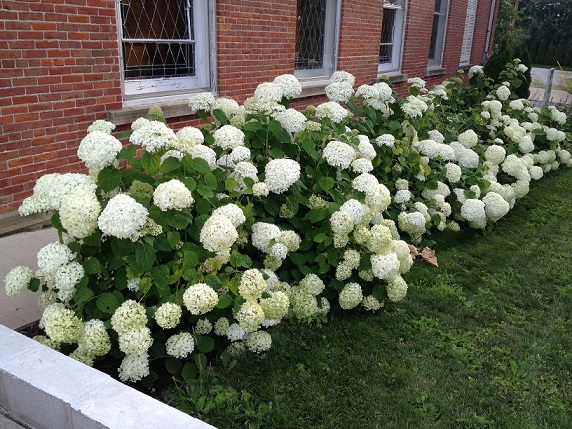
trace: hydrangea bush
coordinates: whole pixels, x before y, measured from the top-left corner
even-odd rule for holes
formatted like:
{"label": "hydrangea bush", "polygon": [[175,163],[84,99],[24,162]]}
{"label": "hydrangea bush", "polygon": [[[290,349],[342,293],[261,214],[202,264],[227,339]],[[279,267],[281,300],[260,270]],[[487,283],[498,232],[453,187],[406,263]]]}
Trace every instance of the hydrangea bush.
{"label": "hydrangea bush", "polygon": [[118,362],[119,378],[126,381],[151,380],[150,361],[164,361],[169,372],[189,379],[205,366],[208,354],[214,350],[265,352],[273,342],[268,329],[286,318],[308,322],[324,320],[332,303],[347,311],[358,307],[377,312],[387,301],[401,301],[408,291],[404,275],[413,264],[409,243],[420,244],[436,229],[487,228],[503,217],[528,191],[530,182],[563,165],[571,165],[570,136],[561,130],[569,119],[555,108],[535,108],[511,95],[522,80],[523,67],[517,60],[504,71],[505,82],[495,86],[478,66],[471,68],[467,87],[460,74],[428,90],[422,78],[409,79],[409,96],[400,99],[385,81],[354,88],[355,77],[343,71],[334,72],[325,91],[331,101],[299,111],[288,107],[291,99],[302,92],[294,75],[279,75],[274,81],[259,85],[253,96],[241,105],[231,99],[200,94],[190,100],[190,109],[205,121],[200,128],[186,127],[174,132],[155,111],[153,120],[141,118],[133,122],[127,146],[111,135],[114,125],[96,120],[79,146],[78,153],[90,174],[49,174],[39,179],[32,195],[19,207],[22,215],[53,210],[53,223],[60,233],[60,242],[47,245],[38,254],[38,272],[19,265],[7,274],[5,282],[8,295],[41,288],[40,305],[45,308],[40,324],[47,334],[36,339],[91,366],[97,358]]}

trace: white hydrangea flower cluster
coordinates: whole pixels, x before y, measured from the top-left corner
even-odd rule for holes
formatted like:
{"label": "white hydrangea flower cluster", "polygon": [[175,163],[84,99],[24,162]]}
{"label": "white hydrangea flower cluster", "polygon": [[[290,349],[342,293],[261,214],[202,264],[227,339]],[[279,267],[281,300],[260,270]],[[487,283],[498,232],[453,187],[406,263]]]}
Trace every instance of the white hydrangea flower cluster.
{"label": "white hydrangea flower cluster", "polygon": [[122,148],[122,144],[118,139],[103,131],[93,131],[81,140],[77,153],[78,157],[82,160],[91,173],[95,175],[104,168],[113,164],[116,159],[117,155]]}
{"label": "white hydrangea flower cluster", "polygon": [[87,133],[91,133],[95,131],[103,132],[107,134],[112,134],[110,133],[116,129],[116,128],[115,124],[105,120],[95,120],[87,129]]}
{"label": "white hydrangea flower cluster", "polygon": [[175,132],[162,122],[158,121],[150,121],[133,131],[129,139],[130,142],[144,147],[148,152],[152,153],[157,152],[166,147],[170,147],[172,143],[176,138]]}
{"label": "white hydrangea flower cluster", "polygon": [[421,117],[427,111],[428,107],[427,103],[420,99],[416,97],[412,96],[408,96],[405,101],[401,106],[402,111],[408,116],[412,118]]}
{"label": "white hydrangea flower cluster", "polygon": [[470,67],[468,74],[469,79],[472,79],[474,76],[479,75],[483,75],[484,73],[483,66],[477,65]]}
{"label": "white hydrangea flower cluster", "polygon": [[248,334],[257,331],[260,327],[262,323],[266,318],[263,310],[259,303],[253,300],[248,300],[242,304],[239,310],[236,314],[235,317],[238,322],[239,326]]}
{"label": "white hydrangea flower cluster", "polygon": [[342,71],[336,71],[331,76],[328,84],[325,89],[326,94],[330,101],[341,103],[346,103],[354,93],[353,86],[355,82],[355,77],[349,73]]}
{"label": "white hydrangea flower cluster", "polygon": [[235,204],[229,203],[214,210],[213,213],[214,214],[225,216],[229,219],[235,228],[237,228],[246,221],[246,218],[243,211],[240,207]]}
{"label": "white hydrangea flower cluster", "polygon": [[85,276],[85,271],[82,265],[77,262],[73,261],[61,266],[55,271],[54,280],[54,288],[57,289],[57,295],[59,300],[63,302],[67,302],[72,299],[76,292],[76,288],[75,287],[80,280]]}
{"label": "white hydrangea flower cluster", "polygon": [[87,355],[93,360],[96,356],[105,356],[111,349],[111,340],[103,321],[96,319],[85,322],[84,326],[84,330],[78,341],[78,350]]}
{"label": "white hydrangea flower cluster", "polygon": [[432,159],[440,158],[446,161],[453,161],[456,159],[455,152],[451,146],[431,140],[424,140],[414,143],[414,148],[418,150],[421,154],[428,157]]}
{"label": "white hydrangea flower cluster", "polygon": [[301,94],[302,90],[301,84],[295,76],[291,74],[284,74],[276,77],[273,81],[273,83],[279,86],[282,92],[283,96],[288,99],[291,99]]}
{"label": "white hydrangea flower cluster", "polygon": [[266,282],[262,274],[259,270],[255,269],[249,269],[242,274],[241,280],[238,289],[238,293],[243,297],[248,300],[256,300],[262,297],[262,293],[266,291],[267,287]]}
{"label": "white hydrangea flower cluster", "polygon": [[177,179],[172,179],[172,180],[159,184],[153,194],[153,203],[163,211],[166,211],[171,209],[180,211],[191,207],[194,201],[190,190],[186,187],[184,183]]}
{"label": "white hydrangea flower cluster", "polygon": [[119,379],[122,381],[127,381],[136,382],[149,375],[149,356],[147,352],[134,355],[126,355],[123,359],[118,371]]}
{"label": "white hydrangea flower cluster", "polygon": [[415,78],[409,78],[407,81],[408,86],[419,89],[423,89],[425,88],[426,82],[422,79],[418,77],[413,77]]}
{"label": "white hydrangea flower cluster", "polygon": [[289,294],[291,315],[298,319],[305,320],[322,316],[328,312],[330,307],[328,301],[324,298],[317,297],[322,293],[325,288],[323,281],[316,274],[309,274],[300,281],[299,286],[293,286],[290,290]]}
{"label": "white hydrangea flower cluster", "polygon": [[321,104],[316,107],[315,116],[320,119],[328,118],[331,122],[336,123],[340,123],[348,117],[350,116],[350,112],[343,107],[338,103],[333,101],[329,101]]}
{"label": "white hydrangea flower cluster", "polygon": [[217,164],[216,156],[216,152],[208,146],[202,145],[195,145],[190,148],[188,152],[192,158],[200,158],[206,161],[211,169],[215,169]]}
{"label": "white hydrangea flower cluster", "polygon": [[198,283],[188,287],[183,295],[184,304],[191,314],[196,315],[200,315],[205,314],[212,310],[218,303],[219,300],[217,292],[211,287],[204,283]]}
{"label": "white hydrangea flower cluster", "polygon": [[99,216],[98,221],[98,226],[103,234],[113,236],[119,238],[128,238],[133,239],[139,231],[146,224],[148,216],[148,210],[134,199],[126,194],[119,194],[110,199],[108,203]]}
{"label": "white hydrangea flower cluster", "polygon": [[297,161],[289,159],[276,159],[269,161],[265,168],[265,178],[264,182],[270,192],[281,194],[288,190],[295,182],[299,180],[301,169],[300,165]]}
{"label": "white hydrangea flower cluster", "polygon": [[77,318],[72,310],[64,307],[60,304],[53,304],[45,308],[41,322],[44,329],[49,338],[59,343],[72,344],[76,342],[82,334],[84,330],[83,322],[78,318]]}
{"label": "white hydrangea flower cluster", "polygon": [[189,106],[190,110],[194,113],[198,111],[203,111],[208,112],[212,110],[216,105],[216,101],[212,93],[208,92],[202,92],[190,98],[189,102]]}
{"label": "white hydrangea flower cluster", "polygon": [[352,180],[352,188],[363,193],[367,194],[373,191],[373,190],[379,183],[378,179],[374,175],[364,172],[357,176]]}
{"label": "white hydrangea flower cluster", "polygon": [[345,284],[342,290],[339,294],[338,299],[339,304],[342,309],[347,310],[352,309],[356,307],[362,302],[363,298],[362,287],[357,283],[353,282]]}
{"label": "white hydrangea flower cluster", "polygon": [[[201,230],[199,239],[205,249],[218,255],[226,255],[230,254],[230,249],[238,238],[238,232],[231,218],[223,214],[225,212],[219,212],[217,213],[213,213],[206,221]],[[235,222],[238,219],[232,215]]]}
{"label": "white hydrangea flower cluster", "polygon": [[519,99],[515,100],[512,100],[509,104],[509,106],[511,109],[519,111],[524,109],[525,106],[524,105],[523,101]]}
{"label": "white hydrangea flower cluster", "polygon": [[191,126],[187,126],[179,130],[176,134],[176,139],[169,142],[169,147],[173,148],[173,149],[188,153],[193,146],[200,145],[204,143],[204,137],[200,129]]}
{"label": "white hydrangea flower cluster", "polygon": [[119,335],[118,339],[119,349],[127,355],[139,354],[147,351],[151,346],[153,342],[150,329],[146,327],[137,327]]}
{"label": "white hydrangea flower cluster", "polygon": [[273,110],[274,105],[278,104],[282,99],[284,95],[281,86],[273,82],[265,82],[258,85],[254,93],[254,101],[256,104],[258,110],[263,111],[269,111]]}
{"label": "white hydrangea flower cluster", "polygon": [[35,213],[39,213],[51,210],[59,210],[63,201],[69,197],[73,192],[83,190],[90,191],[95,193],[97,186],[93,178],[88,175],[73,173],[67,173],[61,174],[57,173],[42,175],[37,181],[33,189],[33,195],[25,199],[18,210],[21,216],[26,216]]}
{"label": "white hydrangea flower cluster", "polygon": [[204,318],[198,320],[194,329],[195,333],[201,335],[207,335],[212,331],[213,327],[212,323],[206,318]]}
{"label": "white hydrangea flower cluster", "polygon": [[245,344],[248,349],[253,352],[257,354],[268,350],[271,348],[272,340],[270,334],[264,331],[257,331],[247,334],[245,340]]}
{"label": "white hydrangea flower cluster", "polygon": [[244,139],[245,135],[241,130],[231,125],[225,125],[213,132],[214,145],[219,147],[224,150],[231,150],[239,146],[244,146]]}
{"label": "white hydrangea flower cluster", "polygon": [[502,218],[509,212],[510,206],[508,202],[499,194],[495,192],[488,192],[482,199],[482,201],[485,205],[485,212],[488,222],[495,222]]}
{"label": "white hydrangea flower cluster", "polygon": [[561,125],[565,125],[567,120],[567,116],[565,112],[563,112],[559,111],[557,107],[553,106],[548,106],[549,111],[550,109],[551,115],[551,119],[555,122]]}
{"label": "white hydrangea flower cluster", "polygon": [[384,134],[382,135],[377,137],[375,141],[377,145],[381,147],[382,146],[393,147],[395,143],[395,137],[391,134]]}
{"label": "white hydrangea flower cluster", "polygon": [[478,141],[478,136],[473,129],[469,129],[458,135],[458,142],[462,144],[465,148],[470,149],[477,145]]}
{"label": "white hydrangea flower cluster", "polygon": [[424,214],[418,211],[409,213],[407,212],[401,212],[398,216],[398,225],[400,230],[409,234],[411,238],[414,243],[421,241],[421,237],[426,231],[426,219]]}
{"label": "white hydrangea flower cluster", "polygon": [[29,283],[34,276],[34,274],[30,267],[24,266],[16,266],[9,271],[6,275],[4,279],[6,294],[9,296],[14,296],[18,294],[27,287]]}
{"label": "white hydrangea flower cluster", "polygon": [[188,332],[181,332],[181,333],[173,335],[167,340],[166,344],[166,350],[167,354],[171,356],[179,359],[183,359],[190,355],[194,349],[195,346],[193,336]]}
{"label": "white hydrangea flower cluster", "polygon": [[[238,186],[234,189],[239,192],[243,192],[248,188],[244,182],[244,178],[249,178],[253,180],[255,184],[259,181],[258,178],[258,170],[256,166],[250,162],[245,161],[241,161],[236,164],[233,171],[229,175],[230,178],[234,178],[238,183]],[[262,195],[265,191],[259,188],[258,191]],[[266,184],[264,184],[266,192],[268,190]]]}
{"label": "white hydrangea flower cluster", "polygon": [[117,333],[121,335],[131,330],[145,327],[147,320],[146,310],[143,305],[133,300],[126,300],[117,308],[111,318],[111,323],[112,327]]}
{"label": "white hydrangea flower cluster", "polygon": [[328,143],[323,150],[322,155],[323,157],[329,165],[343,169],[347,169],[349,167],[356,157],[356,152],[354,148],[348,144],[339,141],[333,140]]}
{"label": "white hydrangea flower cluster", "polygon": [[73,252],[64,244],[57,242],[51,243],[41,248],[37,253],[38,273],[40,275],[44,275],[55,274],[58,268],[68,264],[69,262],[73,260],[74,256]]}
{"label": "white hydrangea flower cluster", "polygon": [[474,151],[465,147],[458,142],[453,142],[448,145],[453,148],[457,162],[459,166],[464,168],[473,169],[477,168],[479,164],[479,155]]}
{"label": "white hydrangea flower cluster", "polygon": [[501,85],[496,91],[496,95],[500,101],[505,101],[509,99],[511,93],[510,89],[506,86],[505,85]]}
{"label": "white hydrangea flower cluster", "polygon": [[389,116],[393,111],[389,108],[389,104],[394,102],[393,91],[389,85],[385,82],[379,82],[372,85],[361,85],[356,92],[356,97],[363,99],[366,105],[371,107],[376,110],[381,111],[384,115]]}
{"label": "white hydrangea flower cluster", "polygon": [[95,194],[94,190],[81,188],[68,195],[68,197],[64,198],[60,206],[59,214],[62,225],[70,236],[80,239],[87,237],[93,233],[97,228],[97,223],[101,210],[101,206]]}
{"label": "white hydrangea flower cluster", "polygon": [[237,323],[234,323],[229,326],[228,327],[225,334],[227,337],[231,342],[235,342],[243,340],[245,337],[246,333],[242,327]]}
{"label": "white hydrangea flower cluster", "polygon": [[156,311],[154,317],[156,322],[158,326],[164,329],[172,329],[176,327],[179,323],[181,319],[182,313],[181,306],[175,303],[168,302],[161,305]]}
{"label": "white hydrangea flower cluster", "polygon": [[290,108],[283,111],[278,112],[273,115],[276,120],[281,124],[284,129],[290,133],[293,134],[297,133],[305,129],[305,125],[307,121],[307,119],[302,113],[295,109]]}

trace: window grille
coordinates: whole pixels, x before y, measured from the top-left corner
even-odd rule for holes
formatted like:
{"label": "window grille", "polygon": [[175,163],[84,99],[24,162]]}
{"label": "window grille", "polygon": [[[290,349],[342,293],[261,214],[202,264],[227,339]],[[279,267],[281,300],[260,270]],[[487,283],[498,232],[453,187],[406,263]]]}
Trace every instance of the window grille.
{"label": "window grille", "polygon": [[323,67],[324,53],[324,40],[326,20],[326,0],[306,1],[308,0],[298,0],[298,6],[296,32],[296,45],[295,70],[310,69],[320,69]]}
{"label": "window grille", "polygon": [[384,64],[391,62],[393,57],[393,50],[395,27],[396,9],[384,9],[383,16],[382,29],[382,33],[380,46],[379,63]]}
{"label": "window grille", "polygon": [[405,23],[406,0],[385,0],[383,7],[383,16],[379,58],[378,72],[396,71],[400,69],[402,52],[403,36],[403,30]]}
{"label": "window grille", "polygon": [[193,76],[195,72],[195,44],[192,19],[193,15],[192,4],[190,0],[129,0],[121,2],[121,10],[123,37],[122,41],[124,76],[125,80],[164,77]]}
{"label": "window grille", "polygon": [[429,65],[437,66],[441,65],[442,61],[443,52],[445,35],[448,4],[448,0],[436,0],[433,18],[433,22],[430,46],[429,55]]}
{"label": "window grille", "polygon": [[338,0],[297,0],[297,13],[295,59],[294,67],[296,76],[300,78],[322,77],[329,76],[334,70],[337,30]]}

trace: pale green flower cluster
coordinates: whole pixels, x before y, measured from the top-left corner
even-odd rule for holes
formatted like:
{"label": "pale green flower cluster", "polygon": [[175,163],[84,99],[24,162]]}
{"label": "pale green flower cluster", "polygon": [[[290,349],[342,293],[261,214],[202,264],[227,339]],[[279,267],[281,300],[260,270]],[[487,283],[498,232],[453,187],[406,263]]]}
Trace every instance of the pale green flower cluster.
{"label": "pale green flower cluster", "polygon": [[186,332],[182,332],[172,336],[167,340],[166,344],[166,348],[167,354],[176,358],[182,359],[190,355],[194,349],[194,345],[195,346],[193,337],[190,333]]}
{"label": "pale green flower cluster", "polygon": [[6,275],[4,280],[6,293],[9,296],[14,296],[18,294],[28,286],[34,275],[33,271],[29,267],[25,266],[16,266],[9,271]]}
{"label": "pale green flower cluster", "polygon": [[164,329],[171,329],[176,327],[179,323],[181,319],[182,314],[182,310],[180,305],[171,302],[167,302],[158,307],[155,313],[154,317],[157,325]]}
{"label": "pale green flower cluster", "polygon": [[219,299],[216,291],[208,285],[204,283],[197,283],[187,288],[183,295],[184,304],[191,314],[196,315],[200,315],[205,314],[212,310],[217,304]]}

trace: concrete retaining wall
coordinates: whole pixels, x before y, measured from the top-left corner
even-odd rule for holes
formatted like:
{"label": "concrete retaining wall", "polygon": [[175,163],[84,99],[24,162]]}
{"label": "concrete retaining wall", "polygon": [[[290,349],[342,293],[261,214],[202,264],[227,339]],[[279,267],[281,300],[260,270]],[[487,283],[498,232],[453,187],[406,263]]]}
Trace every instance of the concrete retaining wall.
{"label": "concrete retaining wall", "polygon": [[109,376],[74,360],[0,324],[0,407],[8,411],[10,417],[37,429],[154,429],[162,428],[179,429],[216,429],[211,426],[131,388],[115,380]]}

